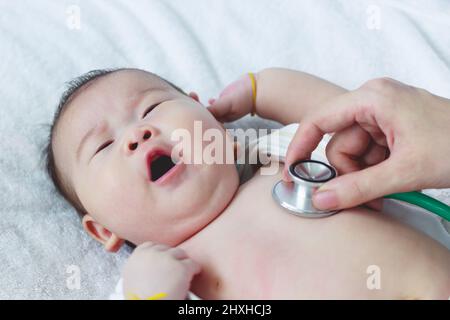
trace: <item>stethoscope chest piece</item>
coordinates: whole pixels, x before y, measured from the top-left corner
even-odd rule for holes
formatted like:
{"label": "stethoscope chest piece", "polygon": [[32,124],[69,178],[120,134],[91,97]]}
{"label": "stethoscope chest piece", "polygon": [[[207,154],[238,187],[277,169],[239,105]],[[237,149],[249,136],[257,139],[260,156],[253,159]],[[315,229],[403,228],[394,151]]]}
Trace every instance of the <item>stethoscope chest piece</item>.
{"label": "stethoscope chest piece", "polygon": [[301,160],[290,165],[288,170],[293,182],[278,181],[272,189],[272,195],[275,201],[285,208],[291,213],[301,217],[316,218],[326,217],[336,213],[339,211],[325,211],[315,208],[312,203],[312,195],[320,186],[337,176],[336,170],[331,166],[320,161],[314,160]]}

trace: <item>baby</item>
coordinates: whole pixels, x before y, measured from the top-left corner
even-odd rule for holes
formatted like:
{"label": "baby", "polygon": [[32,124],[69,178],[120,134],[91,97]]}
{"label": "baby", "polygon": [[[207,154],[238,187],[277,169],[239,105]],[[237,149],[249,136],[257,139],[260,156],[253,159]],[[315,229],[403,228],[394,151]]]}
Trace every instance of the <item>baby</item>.
{"label": "baby", "polygon": [[[194,135],[195,124],[200,123],[202,132],[213,129],[221,133],[224,153],[234,152],[232,138],[217,119],[226,120],[204,108],[196,93],[187,94],[169,82],[151,73],[135,69],[92,71],[73,81],[70,88],[63,96],[55,116],[47,149],[47,169],[58,191],[74,206],[81,217],[84,230],[111,252],[115,252],[127,241],[137,246],[123,269],[123,287],[126,297],[184,299],[190,290],[203,299],[344,299],[448,299],[450,292],[450,252],[434,240],[378,212],[362,207],[356,207],[324,219],[305,219],[289,214],[271,198],[271,188],[282,176],[283,165],[272,175],[261,175],[260,170],[242,186],[234,162],[212,163],[185,161],[192,158],[193,151],[188,148],[174,155],[173,150],[177,144],[171,135],[181,129]],[[284,124],[299,122],[322,101],[345,91],[341,87],[301,72],[272,68],[256,73],[257,92],[254,107],[258,115]],[[239,82],[234,88],[245,106],[242,115],[252,111],[252,87],[246,82]],[[375,288],[369,284],[373,265],[379,278]],[[207,147],[209,141],[202,141],[202,147]]]}

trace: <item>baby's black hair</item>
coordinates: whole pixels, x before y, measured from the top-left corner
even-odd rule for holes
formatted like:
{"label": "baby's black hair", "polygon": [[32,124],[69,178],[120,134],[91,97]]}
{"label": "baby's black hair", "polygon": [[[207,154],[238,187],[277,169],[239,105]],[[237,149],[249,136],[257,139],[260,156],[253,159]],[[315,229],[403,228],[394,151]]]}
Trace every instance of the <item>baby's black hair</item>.
{"label": "baby's black hair", "polygon": [[55,162],[54,153],[52,146],[55,130],[59,120],[66,109],[66,107],[79,91],[83,87],[89,83],[97,79],[115,72],[123,70],[135,70],[147,72],[161,79],[181,93],[186,94],[184,91],[170,82],[150,72],[138,69],[128,68],[117,68],[113,69],[102,69],[92,70],[67,82],[67,88],[63,93],[57,106],[49,132],[48,138],[44,147],[42,157],[43,155],[45,166],[45,170],[53,183],[58,193],[70,204],[74,207],[80,218],[82,218],[87,212],[73,189],[63,178]]}

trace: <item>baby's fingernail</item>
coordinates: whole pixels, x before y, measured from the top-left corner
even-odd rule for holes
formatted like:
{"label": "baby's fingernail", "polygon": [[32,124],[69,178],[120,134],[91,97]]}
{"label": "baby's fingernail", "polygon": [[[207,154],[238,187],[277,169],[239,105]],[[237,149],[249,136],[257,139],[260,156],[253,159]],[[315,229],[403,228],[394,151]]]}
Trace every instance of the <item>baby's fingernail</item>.
{"label": "baby's fingernail", "polygon": [[331,209],[336,208],[338,205],[338,199],[335,191],[330,190],[328,191],[324,191],[318,192],[313,195],[313,202],[315,207],[322,210]]}
{"label": "baby's fingernail", "polygon": [[208,102],[210,105],[214,104],[216,100],[214,98],[210,98],[208,101]]}

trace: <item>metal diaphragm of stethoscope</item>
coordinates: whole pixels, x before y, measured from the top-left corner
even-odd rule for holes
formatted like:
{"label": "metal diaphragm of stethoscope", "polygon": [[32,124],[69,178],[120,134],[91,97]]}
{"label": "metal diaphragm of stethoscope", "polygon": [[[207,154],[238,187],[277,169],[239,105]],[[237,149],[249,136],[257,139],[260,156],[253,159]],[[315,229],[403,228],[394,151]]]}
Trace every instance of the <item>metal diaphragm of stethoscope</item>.
{"label": "metal diaphragm of stethoscope", "polygon": [[[290,165],[288,169],[292,182],[278,181],[272,189],[272,195],[275,201],[295,215],[308,218],[318,218],[330,216],[338,212],[340,210],[328,211],[320,210],[314,207],[312,201],[313,193],[324,184],[337,176],[337,170],[330,165],[320,161],[308,159],[297,161]],[[396,193],[385,196],[385,198],[389,198],[409,203],[423,208],[443,218],[450,222],[450,206],[424,194],[419,192],[413,191],[414,192]]]}
{"label": "metal diaphragm of stethoscope", "polygon": [[314,207],[312,201],[312,195],[322,185],[337,176],[337,170],[329,165],[316,160],[299,160],[290,165],[288,171],[293,182],[280,181],[276,183],[272,190],[272,196],[281,206],[287,209],[292,213],[301,217],[318,218],[329,216],[339,211],[328,211],[320,210]]}

